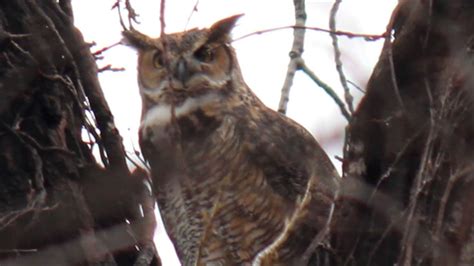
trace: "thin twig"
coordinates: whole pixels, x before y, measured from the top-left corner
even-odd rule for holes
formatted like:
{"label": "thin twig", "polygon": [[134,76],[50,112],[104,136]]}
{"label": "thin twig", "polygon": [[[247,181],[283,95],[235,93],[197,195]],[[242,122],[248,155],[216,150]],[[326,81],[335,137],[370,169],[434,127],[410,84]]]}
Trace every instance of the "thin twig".
{"label": "thin twig", "polygon": [[289,26],[284,26],[267,29],[257,31],[250,33],[234,39],[231,41],[234,42],[239,41],[248,37],[281,30],[288,29],[302,29],[309,30],[326,33],[333,34],[350,38],[362,38],[368,41],[374,41],[385,38],[387,33],[379,34],[373,34],[355,33],[346,31],[342,31],[338,30],[334,31],[318,27],[305,26],[295,25],[287,25]]}
{"label": "thin twig", "polygon": [[[106,157],[104,148],[100,138],[96,131],[96,127],[91,120],[95,120],[94,115],[90,107],[90,104],[84,92],[80,83],[77,83],[77,90],[74,84],[70,77],[66,76],[62,76],[56,73],[52,74],[48,74],[40,72],[40,74],[45,78],[54,81],[58,81],[62,83],[66,89],[65,91],[70,94],[71,98],[80,108],[81,112],[79,113],[81,121],[84,123],[84,129],[86,129],[89,136],[89,139],[92,143],[92,135],[99,146],[99,153],[104,165],[108,165]],[[80,147],[77,151],[81,159],[85,157]],[[91,119],[87,116],[86,112],[89,112]],[[91,143],[91,150],[93,146]],[[75,155],[74,152],[70,154]]]}
{"label": "thin twig", "polygon": [[123,20],[123,18],[121,12],[120,0],[117,0],[114,4],[111,9],[112,9],[116,8],[118,13],[120,25],[121,25],[123,31],[124,29],[124,31],[128,30],[128,29],[125,24]]}
{"label": "thin twig", "polygon": [[418,200],[421,190],[423,179],[426,175],[425,171],[427,170],[433,150],[433,143],[435,140],[435,126],[433,118],[431,114],[430,123],[430,127],[428,135],[426,140],[421,158],[420,165],[414,180],[414,185],[410,192],[410,197],[408,211],[408,215],[406,221],[406,226],[404,234],[402,239],[401,246],[401,258],[400,265],[404,265],[408,266],[411,265],[413,246],[418,228],[418,218],[415,213],[418,207]]}
{"label": "thin twig", "polygon": [[426,127],[427,126],[423,125],[411,136],[407,138],[405,142],[401,148],[397,153],[396,157],[395,158],[383,173],[383,174],[380,175],[371,195],[368,200],[369,205],[371,203],[376,193],[378,192],[381,185],[385,180],[391,176],[392,172],[397,170],[396,166],[400,161],[409,149],[420,136],[423,132],[423,131]]}
{"label": "thin twig", "polygon": [[[35,216],[40,212],[44,212],[53,210],[57,208],[58,204],[51,206],[45,206],[46,196],[46,191],[41,191],[36,194],[33,198],[29,200],[28,204],[22,209],[9,212],[5,213],[0,213],[1,218],[0,219],[0,230],[3,230],[22,217],[33,212]],[[29,224],[25,228],[30,226],[36,219],[29,218]]]}
{"label": "thin twig", "polygon": [[4,40],[19,39],[26,38],[32,35],[30,34],[13,34],[5,31],[1,29],[0,30],[0,42],[1,44]]}
{"label": "thin twig", "polygon": [[160,3],[160,18],[159,16],[160,21],[160,25],[161,33],[160,31],[161,36],[164,36],[165,32],[165,26],[166,28],[165,19],[165,8],[166,0],[161,0]]}
{"label": "thin twig", "polygon": [[22,216],[32,212],[34,216],[29,219],[30,223],[27,227],[37,220],[38,213],[56,208],[56,206],[49,207],[45,205],[47,193],[44,186],[43,165],[43,161],[38,152],[38,148],[39,144],[32,138],[34,145],[22,138],[29,135],[25,133],[21,136],[19,131],[15,130],[1,121],[0,127],[10,134],[30,152],[30,158],[34,166],[34,175],[31,181],[34,188],[34,194],[23,209],[18,210],[6,213],[0,213],[0,231],[7,227]]}
{"label": "thin twig", "polygon": [[29,52],[23,49],[16,41],[12,40],[10,41],[13,46],[14,47],[34,63],[37,64],[39,64],[35,57]]}
{"label": "thin twig", "polygon": [[382,233],[379,239],[375,243],[371,249],[371,250],[368,256],[367,265],[372,265],[372,259],[379,249],[379,248],[383,242],[392,231],[395,226],[400,223],[405,214],[406,210],[406,209],[398,213],[398,217],[389,219],[390,222]]}
{"label": "thin twig", "polygon": [[290,90],[293,83],[294,76],[298,66],[297,60],[300,58],[303,52],[304,42],[305,28],[303,28],[306,22],[305,1],[303,0],[294,0],[295,14],[295,25],[299,27],[294,29],[293,36],[294,36],[293,43],[289,56],[290,56],[290,61],[288,67],[286,77],[283,86],[281,90],[281,96],[278,109],[279,113],[286,114],[287,106],[289,99]]}
{"label": "thin twig", "polygon": [[0,253],[29,253],[38,252],[38,249],[0,249]]}
{"label": "thin twig", "polygon": [[[350,92],[350,88],[348,86],[347,80],[343,70],[343,65],[341,59],[341,52],[338,43],[338,38],[336,34],[330,33],[332,39],[332,43],[334,50],[334,57],[336,65],[337,72],[338,72],[341,84],[344,90],[344,97],[350,113],[354,113],[353,102],[353,97]],[[334,32],[336,31],[336,17],[339,6],[342,0],[335,0],[330,12],[330,16],[329,25],[331,31]]]}
{"label": "thin twig", "polygon": [[125,71],[125,68],[123,67],[113,67],[111,66],[113,65],[109,64],[105,66],[99,69],[98,68],[98,73],[99,73],[107,71],[118,72]]}
{"label": "thin twig", "polygon": [[347,80],[347,83],[351,85],[355,88],[362,93],[366,94],[365,93],[367,92],[355,83],[350,80]]}
{"label": "thin twig", "polygon": [[117,8],[119,19],[119,21],[122,27],[122,31],[126,31],[131,29],[134,30],[133,23],[135,23],[139,24],[138,17],[139,16],[135,11],[130,2],[130,0],[125,0],[125,10],[126,8],[128,14],[127,16],[130,29],[128,29],[123,20],[121,8],[121,0],[117,0],[114,4],[111,9]]}
{"label": "thin twig", "polygon": [[335,202],[333,201],[330,208],[329,212],[328,217],[324,226],[313,239],[310,244],[304,252],[300,261],[301,265],[309,265],[309,261],[317,248],[320,245],[330,232],[331,224],[333,219],[335,208]]}
{"label": "thin twig", "polygon": [[113,44],[102,48],[94,52],[92,52],[92,54],[95,58],[96,57],[107,51],[112,48],[116,46],[121,44],[120,40],[119,42],[117,42]]}
{"label": "thin twig", "polygon": [[134,161],[130,155],[130,152],[126,152],[126,154],[125,155],[127,160],[137,168],[141,168],[141,167],[138,163]]}
{"label": "thin twig", "polygon": [[[283,229],[279,235],[277,235],[273,242],[257,253],[253,260],[252,265],[255,266],[270,265],[274,265],[278,257],[279,252],[284,249],[285,245],[288,245],[288,241],[290,237],[296,230],[300,228],[298,225],[306,217],[304,214],[312,202],[314,190],[315,186],[313,178],[309,178],[304,195],[301,201],[297,202],[296,208],[291,216],[286,221]],[[331,205],[330,215],[329,219],[332,219],[332,207]],[[320,233],[315,236],[319,240]],[[306,265],[301,263],[300,263],[297,265]]]}
{"label": "thin twig", "polygon": [[144,167],[142,168],[146,168],[150,173],[151,169],[148,163],[143,156],[139,150],[139,149],[136,148],[131,138],[130,141],[130,142],[132,146],[133,152],[136,157],[142,165]]}
{"label": "thin twig", "polygon": [[[472,176],[474,170],[474,166],[464,166],[450,174],[447,182],[445,186],[443,194],[440,200],[436,221],[434,224],[434,233],[433,238],[436,244],[440,242],[442,238],[443,220],[445,217],[446,209],[453,189],[457,183],[462,178],[466,179],[463,181],[467,183],[466,176]],[[440,106],[439,108],[438,119],[447,119],[444,121],[450,121],[453,129],[457,127],[456,122],[448,118],[459,117],[458,113],[466,112],[463,107],[467,106],[466,102],[462,102],[463,97],[461,93],[452,87],[454,77],[451,77],[448,84],[452,84],[439,97],[439,102]],[[438,168],[440,164],[438,157],[433,167]],[[455,92],[455,95],[451,95],[451,92]],[[442,147],[440,150],[444,150]],[[439,157],[440,152],[438,152]]]}
{"label": "thin twig", "polygon": [[125,0],[125,8],[127,9],[128,15],[128,19],[130,28],[133,29],[133,22],[139,24],[139,23],[137,19],[139,15],[136,13],[130,2],[130,0]]}
{"label": "thin twig", "polygon": [[190,14],[187,19],[185,26],[185,29],[187,29],[190,21],[192,17],[195,12],[198,12],[198,8],[197,8],[199,4],[199,0],[196,0],[196,1]]}
{"label": "thin twig", "polygon": [[9,126],[2,122],[0,125],[3,128],[8,132],[12,134],[20,141],[25,145],[29,145],[33,147],[33,148],[42,152],[54,152],[61,153],[61,155],[68,156],[74,156],[76,155],[72,152],[61,147],[57,146],[51,146],[45,147],[40,144],[31,136],[25,132],[19,130],[15,128],[10,128]]}
{"label": "thin twig", "polygon": [[402,111],[404,114],[405,112],[405,108],[404,103],[401,96],[396,75],[394,62],[393,57],[392,44],[391,37],[392,39],[391,33],[393,29],[398,13],[400,9],[400,3],[395,9],[395,11],[393,12],[389,22],[387,26],[386,31],[384,35],[385,39],[383,47],[383,50],[387,51],[387,55],[389,62],[390,72],[392,85],[394,89],[395,95]]}
{"label": "thin twig", "polygon": [[344,103],[334,91],[331,87],[319,79],[314,72],[311,71],[307,66],[303,60],[299,60],[299,69],[303,71],[306,74],[320,87],[332,98],[339,107],[341,112],[348,122],[349,121],[351,120],[351,115],[347,110]]}
{"label": "thin twig", "polygon": [[[429,102],[429,111],[430,117],[429,121],[430,125],[428,134],[422,154],[419,168],[414,180],[414,187],[410,190],[409,211],[406,223],[406,228],[402,237],[400,257],[400,265],[410,266],[412,261],[413,248],[418,228],[415,224],[418,217],[415,216],[418,200],[422,190],[423,181],[424,177],[428,175],[427,170],[429,166],[432,155],[437,134],[436,128],[436,122],[434,110],[434,104],[428,77],[427,67],[424,63],[424,75],[423,79]],[[424,37],[422,49],[422,53],[425,57],[428,40],[430,35],[432,18],[432,11],[433,5],[432,0],[429,0],[429,4],[426,33]],[[393,58],[391,58],[391,65],[393,62]]]}
{"label": "thin twig", "polygon": [[[404,114],[406,109],[405,108],[403,100],[401,96],[396,75],[395,67],[393,58],[392,45],[390,41],[386,47],[387,47],[388,58],[389,60],[390,72],[392,84],[394,88],[395,95],[402,111]],[[391,37],[386,37],[389,38]]]}
{"label": "thin twig", "polygon": [[445,216],[445,213],[448,201],[455,184],[460,180],[460,178],[464,177],[469,174],[472,175],[474,170],[474,166],[469,166],[449,176],[449,178],[440,201],[440,205],[435,224],[434,229],[434,233],[435,237],[439,239],[441,235],[442,223]]}

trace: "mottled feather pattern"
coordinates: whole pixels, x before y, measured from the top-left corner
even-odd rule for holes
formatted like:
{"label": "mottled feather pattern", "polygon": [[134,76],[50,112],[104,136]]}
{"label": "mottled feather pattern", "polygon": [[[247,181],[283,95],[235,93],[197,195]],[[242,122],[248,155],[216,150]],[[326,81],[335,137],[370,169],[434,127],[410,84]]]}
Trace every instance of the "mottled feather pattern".
{"label": "mottled feather pattern", "polygon": [[[311,135],[294,121],[266,107],[252,92],[244,82],[232,47],[228,45],[229,33],[238,17],[231,17],[215,24],[210,29],[196,30],[167,35],[164,39],[133,40],[129,43],[147,43],[148,45],[136,46],[139,52],[139,81],[143,103],[142,123],[140,129],[140,144],[143,154],[151,166],[154,191],[166,229],[177,251],[182,265],[299,265],[298,260],[307,250],[317,235],[326,231],[337,189],[338,176],[325,153]],[[156,57],[162,54],[163,40],[167,49],[169,65],[163,66],[155,62]]]}

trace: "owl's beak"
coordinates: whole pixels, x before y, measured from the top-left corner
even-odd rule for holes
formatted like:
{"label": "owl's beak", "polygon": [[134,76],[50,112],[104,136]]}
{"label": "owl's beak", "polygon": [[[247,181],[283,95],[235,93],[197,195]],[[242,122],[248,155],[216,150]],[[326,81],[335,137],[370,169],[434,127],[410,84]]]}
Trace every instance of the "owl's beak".
{"label": "owl's beak", "polygon": [[175,78],[176,78],[185,86],[187,81],[193,76],[194,72],[195,71],[191,71],[185,59],[181,57],[177,63],[175,71]]}

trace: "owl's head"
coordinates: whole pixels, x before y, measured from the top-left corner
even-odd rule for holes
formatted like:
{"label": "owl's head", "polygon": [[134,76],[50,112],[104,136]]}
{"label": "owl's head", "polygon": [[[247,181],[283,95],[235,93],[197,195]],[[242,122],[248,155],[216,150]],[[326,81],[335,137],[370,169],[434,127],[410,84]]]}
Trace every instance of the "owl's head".
{"label": "owl's head", "polygon": [[141,93],[144,100],[154,103],[162,102],[168,98],[175,98],[181,95],[182,97],[197,96],[213,91],[225,89],[236,75],[241,79],[240,73],[234,51],[230,45],[230,33],[236,22],[241,15],[236,15],[219,21],[214,24],[210,28],[200,29],[193,29],[183,32],[167,34],[158,38],[151,38],[135,30],[123,32],[125,42],[138,51],[138,79]]}

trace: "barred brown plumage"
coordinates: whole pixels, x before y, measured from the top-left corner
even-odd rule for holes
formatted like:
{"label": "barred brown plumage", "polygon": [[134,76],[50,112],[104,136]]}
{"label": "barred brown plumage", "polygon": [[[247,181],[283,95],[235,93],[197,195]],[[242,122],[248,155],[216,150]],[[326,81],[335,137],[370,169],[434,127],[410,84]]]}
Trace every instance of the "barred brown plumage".
{"label": "barred brown plumage", "polygon": [[319,232],[323,232],[330,221],[338,186],[338,175],[327,156],[312,136],[297,123],[265,106],[253,93],[244,82],[234,50],[230,45],[230,33],[240,15],[218,21],[208,29],[194,29],[153,39],[136,31],[123,32],[127,42],[138,50],[138,79],[143,105],[142,119],[139,136],[141,149],[151,167],[154,191],[166,229],[177,251],[183,265],[243,265],[248,264],[271,265],[288,265],[297,264]]}

